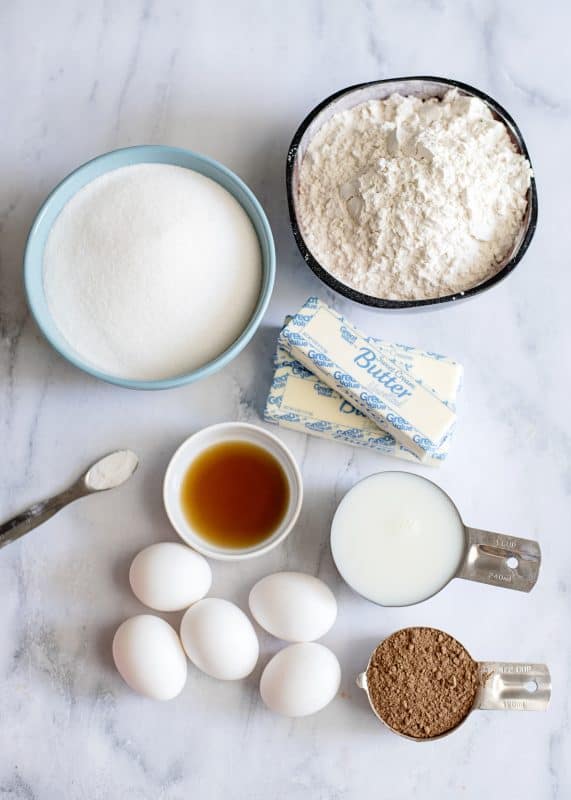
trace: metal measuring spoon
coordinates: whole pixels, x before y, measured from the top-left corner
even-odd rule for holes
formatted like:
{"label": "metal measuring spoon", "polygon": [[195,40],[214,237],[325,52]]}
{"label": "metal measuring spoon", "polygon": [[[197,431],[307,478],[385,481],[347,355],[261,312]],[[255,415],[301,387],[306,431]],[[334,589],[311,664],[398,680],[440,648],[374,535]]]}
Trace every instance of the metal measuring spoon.
{"label": "metal measuring spoon", "polygon": [[0,525],[0,548],[17,539],[45,522],[70,503],[87,495],[115,488],[121,485],[130,478],[137,468],[139,460],[136,454],[129,450],[119,450],[108,454],[93,464],[68,488],[62,492],[48,499],[36,503],[26,510]]}
{"label": "metal measuring spoon", "polygon": [[[414,737],[397,730],[386,722],[376,708],[371,698],[367,682],[367,676],[376,648],[370,658],[365,671],[356,677],[356,685],[365,691],[371,707],[377,718],[392,732],[406,739],[417,742],[435,741],[451,734],[463,725],[473,711],[478,710],[545,711],[548,707],[551,695],[551,677],[548,667],[544,664],[521,662],[477,662],[480,679],[480,685],[472,706],[456,726],[432,737],[420,738]],[[465,647],[458,642],[467,654],[471,657]]]}

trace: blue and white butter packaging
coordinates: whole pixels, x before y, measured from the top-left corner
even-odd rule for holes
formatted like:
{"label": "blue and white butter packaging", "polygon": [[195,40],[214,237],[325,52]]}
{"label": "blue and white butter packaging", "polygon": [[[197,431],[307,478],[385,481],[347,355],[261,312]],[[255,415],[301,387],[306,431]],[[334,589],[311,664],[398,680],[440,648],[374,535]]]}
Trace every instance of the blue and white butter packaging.
{"label": "blue and white butter packaging", "polygon": [[389,454],[429,463],[438,463],[445,457],[455,420],[454,404],[462,376],[461,366],[440,356],[400,345],[394,345],[366,337],[343,318],[316,298],[311,298],[280,332],[279,345],[290,355],[286,358],[278,352],[278,364],[266,411],[266,419],[310,432],[374,448]]}
{"label": "blue and white butter packaging", "polygon": [[[350,445],[376,450],[382,454],[418,463],[418,458],[397,442],[392,435],[373,422],[289,355],[283,348],[278,347],[275,363],[275,372],[265,410],[264,417],[266,421],[304,433]],[[447,359],[407,347],[408,358],[413,362],[417,360],[436,359],[441,366],[436,372],[438,387],[432,387],[438,394],[438,388],[446,394],[445,400],[453,409],[460,386],[461,366]],[[423,463],[430,466],[440,466],[447,456],[452,437],[452,430],[439,448],[428,456]],[[430,363],[424,365],[428,373]]]}

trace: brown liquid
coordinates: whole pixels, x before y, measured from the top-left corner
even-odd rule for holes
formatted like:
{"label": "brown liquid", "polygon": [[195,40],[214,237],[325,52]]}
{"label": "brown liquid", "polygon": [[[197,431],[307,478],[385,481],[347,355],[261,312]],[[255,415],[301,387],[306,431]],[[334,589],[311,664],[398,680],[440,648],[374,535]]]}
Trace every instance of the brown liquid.
{"label": "brown liquid", "polygon": [[262,447],[243,441],[228,441],[210,447],[200,454],[190,465],[182,481],[181,502],[185,516],[196,533],[212,544],[228,548],[248,548],[262,542],[273,534],[284,518],[289,502],[289,485],[284,470],[275,457]]}

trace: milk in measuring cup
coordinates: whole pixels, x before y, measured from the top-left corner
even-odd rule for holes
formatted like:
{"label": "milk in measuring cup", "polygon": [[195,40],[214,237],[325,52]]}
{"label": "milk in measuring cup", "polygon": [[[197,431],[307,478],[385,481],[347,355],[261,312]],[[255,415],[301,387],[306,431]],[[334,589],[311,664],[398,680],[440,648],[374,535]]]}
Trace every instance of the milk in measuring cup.
{"label": "milk in measuring cup", "polygon": [[356,592],[377,603],[388,606],[408,605],[427,599],[444,586],[457,572],[465,550],[465,529],[458,512],[449,497],[432,482],[411,473],[392,471],[374,474],[356,484],[341,501],[332,522],[331,543],[333,558],[342,577]]}

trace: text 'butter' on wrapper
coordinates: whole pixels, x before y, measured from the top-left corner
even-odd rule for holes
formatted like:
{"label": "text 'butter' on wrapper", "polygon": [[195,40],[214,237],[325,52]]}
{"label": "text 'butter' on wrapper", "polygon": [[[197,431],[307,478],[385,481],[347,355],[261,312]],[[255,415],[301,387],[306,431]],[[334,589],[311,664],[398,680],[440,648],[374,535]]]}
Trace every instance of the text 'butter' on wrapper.
{"label": "text 'butter' on wrapper", "polygon": [[[384,355],[390,360],[396,362],[398,368],[409,372],[414,379],[422,384],[453,410],[455,411],[457,396],[462,386],[463,374],[463,366],[454,360],[435,351],[425,351],[413,346],[398,343],[394,343],[374,337],[367,337],[367,339],[381,349]],[[286,361],[297,364],[287,350],[278,344],[274,361],[275,368]],[[293,316],[286,316],[283,328],[292,320]]]}
{"label": "text 'butter' on wrapper", "polygon": [[294,358],[363,413],[378,426],[382,426],[400,444],[423,462],[439,448],[453,427],[456,417],[455,412],[408,371],[398,366],[398,362],[388,357],[377,344],[358,330],[344,318],[316,298],[310,298],[302,308],[281,331],[278,341]]}
{"label": "text 'butter' on wrapper", "polygon": [[[278,346],[275,362],[276,369],[267,401],[264,416],[265,420],[293,430],[350,445],[371,449],[385,455],[418,462],[418,458],[396,441],[390,433],[371,421],[334,390],[329,387],[289,355],[282,347]],[[411,359],[438,358],[442,368],[435,373],[442,377],[440,387],[447,395],[447,400],[452,407],[455,403],[460,383],[456,378],[462,367],[442,357],[424,353],[413,348],[406,348]],[[429,466],[439,467],[447,456],[452,435],[452,430],[440,446],[425,459],[424,463]]]}

